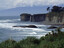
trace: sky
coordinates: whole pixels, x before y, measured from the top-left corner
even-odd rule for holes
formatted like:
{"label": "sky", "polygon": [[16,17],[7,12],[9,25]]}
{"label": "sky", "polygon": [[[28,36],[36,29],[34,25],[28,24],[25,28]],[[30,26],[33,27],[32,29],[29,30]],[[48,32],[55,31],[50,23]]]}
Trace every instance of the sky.
{"label": "sky", "polygon": [[64,4],[64,0],[0,0],[0,10],[4,9],[8,9],[12,8],[21,7],[32,6],[30,7],[35,6],[40,6],[51,5],[55,5]]}

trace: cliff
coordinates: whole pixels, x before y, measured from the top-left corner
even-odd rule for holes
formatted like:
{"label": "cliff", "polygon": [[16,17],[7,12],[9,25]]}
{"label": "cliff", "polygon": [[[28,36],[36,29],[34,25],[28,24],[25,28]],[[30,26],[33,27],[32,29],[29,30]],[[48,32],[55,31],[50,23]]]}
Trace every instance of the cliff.
{"label": "cliff", "polygon": [[20,15],[21,17],[21,21],[25,21],[36,22],[40,22],[45,21],[46,15],[47,14],[35,14],[31,15],[31,14],[24,13]]}
{"label": "cliff", "polygon": [[46,19],[45,22],[49,22],[49,24],[63,24],[64,22],[64,12],[59,12],[61,13],[55,12],[51,12],[46,15]]}
{"label": "cliff", "polygon": [[24,13],[20,15],[21,22],[22,21],[29,21],[30,19],[31,14]]}
{"label": "cliff", "polygon": [[21,21],[25,21],[36,22],[43,22],[45,24],[64,24],[64,12],[50,12],[46,14],[36,14],[30,15],[32,14],[27,14],[25,13],[20,15],[21,17]]}

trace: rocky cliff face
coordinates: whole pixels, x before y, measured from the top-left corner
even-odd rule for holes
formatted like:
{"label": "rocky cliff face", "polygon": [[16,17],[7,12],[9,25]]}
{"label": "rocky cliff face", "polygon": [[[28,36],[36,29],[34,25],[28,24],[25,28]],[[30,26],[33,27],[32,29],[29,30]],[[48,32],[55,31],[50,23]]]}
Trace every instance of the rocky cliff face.
{"label": "rocky cliff face", "polygon": [[40,22],[45,21],[46,15],[47,14],[35,14],[33,15],[24,13],[24,14],[19,15],[21,16],[21,21],[27,21],[36,22]]}
{"label": "rocky cliff face", "polygon": [[45,21],[46,15],[47,14],[34,14],[32,17],[32,22],[41,22]]}
{"label": "rocky cliff face", "polygon": [[64,12],[59,13],[55,13],[53,11],[52,13],[48,13],[46,16],[46,21],[54,24],[59,23],[64,23]]}
{"label": "rocky cliff face", "polygon": [[31,14],[24,13],[20,15],[21,22],[22,21],[30,21],[30,18]]}
{"label": "rocky cliff face", "polygon": [[38,22],[46,22],[46,24],[64,24],[64,12],[57,13],[55,12],[49,12],[51,13],[43,14],[33,14],[35,15],[27,14],[25,13],[20,15],[21,17],[21,21],[25,21]]}

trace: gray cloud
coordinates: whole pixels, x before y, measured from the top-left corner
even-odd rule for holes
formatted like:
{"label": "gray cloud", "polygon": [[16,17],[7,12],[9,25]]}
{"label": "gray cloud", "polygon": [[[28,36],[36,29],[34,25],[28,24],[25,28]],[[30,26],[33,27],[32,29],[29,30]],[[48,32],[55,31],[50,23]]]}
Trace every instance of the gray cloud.
{"label": "gray cloud", "polygon": [[17,7],[30,6],[38,6],[41,5],[39,6],[48,5],[53,5],[64,4],[64,0],[0,0],[0,9],[5,9]]}

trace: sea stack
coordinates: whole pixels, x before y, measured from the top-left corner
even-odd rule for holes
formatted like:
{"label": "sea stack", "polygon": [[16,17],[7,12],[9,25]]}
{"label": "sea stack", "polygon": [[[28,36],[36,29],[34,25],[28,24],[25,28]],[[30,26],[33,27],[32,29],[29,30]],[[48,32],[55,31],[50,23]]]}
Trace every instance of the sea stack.
{"label": "sea stack", "polygon": [[22,21],[30,21],[30,18],[31,14],[24,13],[20,15],[21,22]]}

